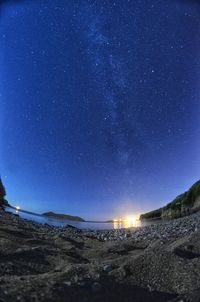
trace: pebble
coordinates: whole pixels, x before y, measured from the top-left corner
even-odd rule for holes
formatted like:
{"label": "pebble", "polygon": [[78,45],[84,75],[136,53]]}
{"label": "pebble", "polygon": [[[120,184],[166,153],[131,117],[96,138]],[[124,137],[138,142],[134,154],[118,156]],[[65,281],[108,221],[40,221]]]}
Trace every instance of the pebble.
{"label": "pebble", "polygon": [[101,290],[101,284],[97,282],[94,282],[92,285],[92,290],[93,292],[97,292]]}
{"label": "pebble", "polygon": [[75,283],[77,283],[79,279],[78,276],[79,275],[75,275],[73,278]]}
{"label": "pebble", "polygon": [[106,265],[103,267],[103,271],[105,271],[107,273],[111,272],[113,269],[112,265]]}
{"label": "pebble", "polygon": [[[165,241],[171,238],[176,238],[191,234],[198,231],[200,228],[200,212],[177,219],[172,220],[159,223],[154,223],[151,225],[143,227],[139,227],[127,229],[109,230],[81,230],[76,228],[72,228],[67,226],[57,227],[46,224],[42,224],[35,222],[17,218],[16,224],[20,224],[20,227],[25,228],[31,228],[36,231],[40,232],[42,240],[42,233],[45,237],[47,233],[49,237],[50,236],[59,236],[71,238],[82,239],[87,238],[87,240],[92,239],[96,239],[102,241],[118,241],[133,240],[137,242],[146,240],[148,242],[159,239]],[[9,213],[3,212],[7,219],[15,222],[16,218],[15,216]],[[23,250],[18,249],[18,253]]]}
{"label": "pebble", "polygon": [[[186,217],[157,224],[155,223],[148,226],[128,229],[114,230],[81,230],[67,227],[57,227],[49,226],[48,224],[44,225],[34,222],[22,219],[21,218],[16,220],[16,217],[7,213],[3,213],[2,225],[10,223],[22,229],[34,231],[39,234],[40,240],[53,237],[55,241],[56,235],[58,239],[67,237],[67,238],[78,239],[79,243],[83,243],[84,239],[90,240],[111,241],[116,241],[116,246],[120,246],[122,241],[127,241],[140,242],[147,247],[149,243],[159,239],[159,244],[166,244],[166,241],[172,238],[181,238],[187,234],[188,236],[200,229],[200,212]],[[102,280],[98,274],[94,277],[95,270],[90,278],[81,278],[82,274],[76,270],[74,275],[65,282],[61,281],[61,285],[70,287],[74,285],[83,286],[88,285],[93,292],[103,291]],[[125,277],[129,277],[129,270],[116,267],[116,265],[111,265],[105,260],[98,270],[102,275],[104,277],[115,278],[122,281]],[[141,276],[141,283],[148,284],[149,291],[154,290],[154,285],[156,281],[152,279],[146,281],[146,275]],[[42,247],[37,247],[26,249],[21,247],[15,251],[19,253],[25,252],[43,251]],[[48,280],[48,285],[53,288],[55,281]],[[184,249],[192,249],[192,245],[186,245]],[[10,265],[5,272],[9,275],[10,273]],[[106,249],[110,247],[107,241],[104,245]],[[6,295],[9,295],[6,290],[2,292]],[[180,265],[182,265],[183,261],[180,257]],[[59,266],[54,270],[59,272]],[[26,279],[26,283],[30,283],[31,281]],[[0,279],[1,286],[4,281]],[[29,268],[32,264],[28,262]],[[24,277],[22,276],[20,280],[23,280]],[[188,268],[189,268],[188,260],[187,262]],[[135,270],[133,275],[137,273]],[[163,260],[162,256],[162,252],[160,255]],[[121,256],[119,253],[119,259]],[[126,248],[126,243],[124,245]],[[17,301],[17,296],[15,298]]]}
{"label": "pebble", "polygon": [[86,285],[86,282],[82,281],[77,283],[79,284],[78,285],[82,287]]}
{"label": "pebble", "polygon": [[71,286],[72,284],[72,282],[71,281],[67,281],[62,283],[67,286]]}

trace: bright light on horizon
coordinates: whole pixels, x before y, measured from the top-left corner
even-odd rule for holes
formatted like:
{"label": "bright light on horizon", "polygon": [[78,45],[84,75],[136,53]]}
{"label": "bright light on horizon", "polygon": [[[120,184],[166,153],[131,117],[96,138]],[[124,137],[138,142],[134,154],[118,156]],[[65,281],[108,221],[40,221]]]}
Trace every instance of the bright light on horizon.
{"label": "bright light on horizon", "polygon": [[114,225],[114,227],[115,229],[122,228],[136,227],[139,220],[139,216],[137,215],[133,215],[135,216],[128,216],[125,218],[117,218],[113,219]]}

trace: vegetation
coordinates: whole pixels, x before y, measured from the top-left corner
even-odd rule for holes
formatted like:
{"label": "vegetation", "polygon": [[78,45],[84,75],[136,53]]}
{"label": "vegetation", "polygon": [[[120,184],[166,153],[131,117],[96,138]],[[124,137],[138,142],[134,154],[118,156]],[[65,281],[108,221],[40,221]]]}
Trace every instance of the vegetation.
{"label": "vegetation", "polygon": [[6,191],[1,179],[0,177],[0,199],[1,201],[5,199],[4,198],[6,195]]}
{"label": "vegetation", "polygon": [[1,205],[5,206],[9,206],[8,202],[5,198],[6,194],[6,191],[1,179],[0,177],[0,206],[3,206]]}
{"label": "vegetation", "polygon": [[168,203],[165,207],[157,209],[157,210],[149,212],[140,216],[140,219],[150,219],[161,218],[162,216],[163,211],[168,210],[180,210],[180,212],[182,208],[191,208],[195,205],[194,204],[198,197],[200,197],[200,180],[199,180],[186,192],[176,197],[172,202]]}
{"label": "vegetation", "polygon": [[145,214],[140,215],[140,219],[157,219],[161,218],[162,210],[162,208],[155,210],[147,213]]}
{"label": "vegetation", "polygon": [[165,209],[175,209],[173,210],[179,209],[184,206],[185,207],[191,207],[195,204],[194,203],[198,196],[200,196],[200,181],[197,181],[188,191],[178,196],[170,203],[166,205]]}

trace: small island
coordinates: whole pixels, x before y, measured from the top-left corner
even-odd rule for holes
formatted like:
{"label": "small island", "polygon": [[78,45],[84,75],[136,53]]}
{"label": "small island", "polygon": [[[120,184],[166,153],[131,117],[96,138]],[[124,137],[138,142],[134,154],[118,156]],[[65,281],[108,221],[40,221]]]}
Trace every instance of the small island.
{"label": "small island", "polygon": [[69,220],[76,221],[84,222],[85,220],[82,218],[78,216],[74,216],[65,214],[58,214],[50,211],[50,212],[43,213],[42,215],[49,217],[63,219]]}

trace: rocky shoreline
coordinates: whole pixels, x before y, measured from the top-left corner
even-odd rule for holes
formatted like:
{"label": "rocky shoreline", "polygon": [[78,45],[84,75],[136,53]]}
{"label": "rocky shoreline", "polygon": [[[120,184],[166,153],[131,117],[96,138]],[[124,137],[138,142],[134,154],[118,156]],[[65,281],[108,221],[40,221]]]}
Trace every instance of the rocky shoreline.
{"label": "rocky shoreline", "polygon": [[172,221],[139,228],[99,231],[81,230],[71,227],[55,227],[26,220],[0,209],[0,301],[62,301],[82,302],[97,301],[159,301],[173,301],[196,302],[200,301],[200,213],[195,214]]}
{"label": "rocky shoreline", "polygon": [[155,210],[140,215],[140,219],[142,220],[157,219],[174,219],[190,215],[199,211],[200,211],[200,180],[199,180],[193,184],[187,191],[177,196],[173,201],[169,203],[165,206]]}

